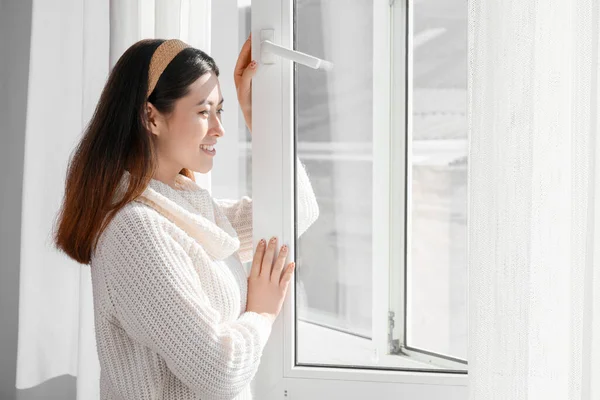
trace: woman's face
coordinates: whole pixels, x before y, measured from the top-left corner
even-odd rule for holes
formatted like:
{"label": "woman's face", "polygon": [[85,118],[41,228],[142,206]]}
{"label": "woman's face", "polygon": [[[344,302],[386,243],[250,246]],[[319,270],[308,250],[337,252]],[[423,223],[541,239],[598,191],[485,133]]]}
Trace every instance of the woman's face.
{"label": "woman's face", "polygon": [[[156,125],[152,127],[152,133],[155,134],[160,169],[167,167],[171,173],[176,174],[183,168],[202,173],[207,173],[212,169],[214,157],[216,153],[214,147],[218,139],[223,136],[224,132],[221,120],[221,114],[223,100],[218,79],[214,72],[210,72],[201,76],[190,86],[188,94],[176,101],[173,111],[166,119],[160,116]],[[151,115],[157,115],[153,105]]]}

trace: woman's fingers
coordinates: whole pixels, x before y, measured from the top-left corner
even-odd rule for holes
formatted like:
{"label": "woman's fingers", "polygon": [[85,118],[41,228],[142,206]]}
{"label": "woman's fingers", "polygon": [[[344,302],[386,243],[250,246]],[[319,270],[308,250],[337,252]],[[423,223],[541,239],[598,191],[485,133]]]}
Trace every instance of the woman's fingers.
{"label": "woman's fingers", "polygon": [[273,263],[275,251],[278,242],[277,238],[273,237],[269,242],[262,262],[261,272],[261,276],[265,276],[270,279]]}
{"label": "woman's fingers", "polygon": [[247,92],[250,90],[251,86],[252,79],[255,75],[257,71],[258,63],[255,61],[251,61],[248,65],[244,71],[239,81],[239,89]]}
{"label": "woman's fingers", "polygon": [[292,263],[289,263],[285,271],[281,277],[280,284],[280,285],[284,291],[284,292],[287,291],[288,286],[293,276],[293,273],[295,269],[295,262],[290,262]]}
{"label": "woman's fingers", "polygon": [[271,275],[271,280],[274,282],[279,283],[281,278],[281,273],[284,267],[285,263],[288,253],[288,248],[285,244],[280,250],[279,254],[273,268]]}
{"label": "woman's fingers", "polygon": [[258,244],[252,263],[250,277],[255,278],[259,277],[261,271],[261,267],[265,251],[266,243],[264,239],[261,239]]}
{"label": "woman's fingers", "polygon": [[282,246],[277,257],[275,254],[277,248],[278,242],[277,238],[273,237],[268,243],[263,239],[260,240],[256,249],[251,266],[250,277],[255,278],[263,276],[275,283],[277,283],[281,286],[288,283],[292,276],[295,266],[294,262],[289,263],[286,268],[285,262],[289,252],[289,249],[287,245]]}
{"label": "woman's fingers", "polygon": [[251,34],[242,47],[242,48],[238,57],[234,71],[234,80],[237,87],[239,82],[251,59]]}

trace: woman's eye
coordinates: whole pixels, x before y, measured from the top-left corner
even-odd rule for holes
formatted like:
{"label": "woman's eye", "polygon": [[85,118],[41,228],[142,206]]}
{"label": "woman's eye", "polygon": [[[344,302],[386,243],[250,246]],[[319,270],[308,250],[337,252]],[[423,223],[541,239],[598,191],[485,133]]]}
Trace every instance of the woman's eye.
{"label": "woman's eye", "polygon": [[[203,111],[201,111],[197,114],[201,114],[205,116],[209,116],[209,111],[205,110]],[[221,110],[217,110],[217,112],[220,116],[224,111],[224,109],[219,109]]]}

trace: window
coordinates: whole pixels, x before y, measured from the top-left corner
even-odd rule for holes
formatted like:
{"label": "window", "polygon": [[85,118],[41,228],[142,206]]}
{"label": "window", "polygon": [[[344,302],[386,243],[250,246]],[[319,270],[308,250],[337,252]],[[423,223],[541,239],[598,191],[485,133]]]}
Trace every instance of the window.
{"label": "window", "polygon": [[[278,57],[274,65],[261,65],[253,83],[254,131],[251,145],[239,115],[236,162],[239,173],[237,192],[253,196],[255,240],[276,235],[290,246],[297,264],[296,283],[291,286],[283,313],[277,321],[255,381],[260,398],[311,398],[324,393],[373,395],[383,399],[406,395],[434,399],[466,399],[466,297],[467,293],[466,236],[466,3],[462,0],[436,1],[342,0],[237,1],[237,51],[252,28],[254,58],[260,60],[260,34],[262,29],[273,29],[275,43],[334,63],[332,71],[314,70]],[[297,158],[305,166],[320,206],[320,218],[307,232],[298,238],[295,227]]]}
{"label": "window", "polygon": [[[343,365],[382,366],[421,370],[436,369],[465,370],[460,361],[466,359],[466,103],[466,5],[447,5],[449,18],[434,17],[440,12],[438,1],[422,1],[415,6],[415,34],[410,37],[412,54],[406,52],[407,9],[396,4],[387,9],[392,30],[382,31],[372,0],[357,0],[350,2],[296,0],[294,9],[295,49],[309,54],[321,56],[336,65],[330,73],[296,65],[294,84],[294,120],[296,153],[308,169],[321,209],[321,217],[316,225],[297,241],[298,277],[296,291],[297,362],[301,365]],[[382,331],[372,317],[384,308],[389,298],[387,344],[392,353],[406,357],[379,357],[374,332]],[[379,300],[372,295],[386,280],[372,279],[378,267],[390,280],[390,292]],[[392,51],[375,48],[377,36],[389,34]],[[408,54],[413,66],[412,71],[405,68]],[[404,88],[407,75],[411,84]],[[449,64],[454,75],[446,73]],[[390,253],[388,260],[380,253]]]}

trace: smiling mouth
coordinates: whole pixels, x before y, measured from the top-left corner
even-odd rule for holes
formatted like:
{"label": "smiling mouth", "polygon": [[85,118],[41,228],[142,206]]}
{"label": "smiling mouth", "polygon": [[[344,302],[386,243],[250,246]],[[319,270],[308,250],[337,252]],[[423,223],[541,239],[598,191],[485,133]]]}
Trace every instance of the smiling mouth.
{"label": "smiling mouth", "polygon": [[213,145],[200,145],[201,150],[205,152],[207,154],[213,156],[216,154],[216,151]]}

